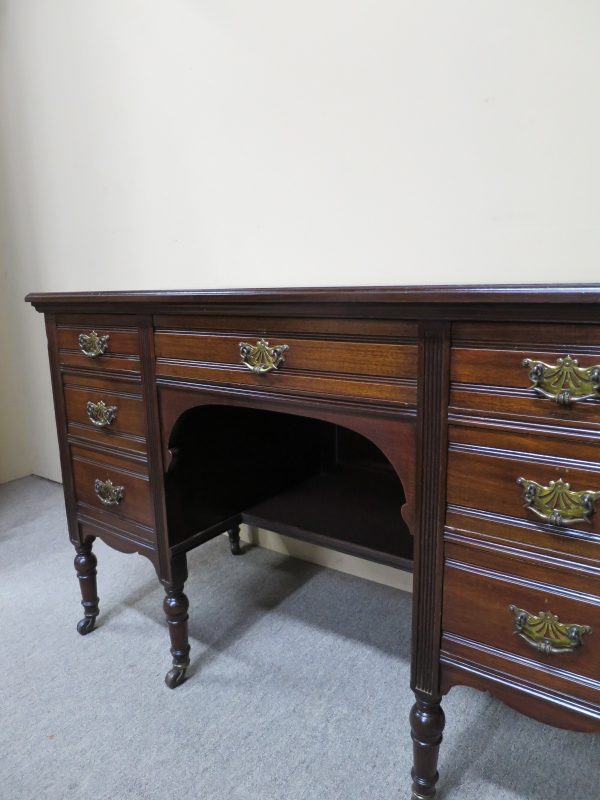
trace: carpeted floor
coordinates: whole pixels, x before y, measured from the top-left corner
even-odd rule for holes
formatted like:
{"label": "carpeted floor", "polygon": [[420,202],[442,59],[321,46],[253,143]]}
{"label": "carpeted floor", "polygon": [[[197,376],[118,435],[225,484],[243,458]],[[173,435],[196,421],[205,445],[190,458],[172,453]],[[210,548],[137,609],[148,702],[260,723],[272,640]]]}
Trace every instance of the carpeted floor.
{"label": "carpeted floor", "polygon": [[[79,591],[72,565],[73,550],[67,538],[61,486],[40,479],[29,478],[0,486],[0,701],[0,800],[163,800],[171,798],[230,800],[399,800],[409,797],[411,748],[407,719],[412,700],[409,690],[410,595],[254,547],[239,559],[230,556],[223,536],[190,554],[189,598],[192,665],[190,680],[173,692],[162,681],[169,664],[168,639],[161,606],[163,594],[150,564],[143,557],[122,555],[97,542],[101,615],[96,632],[81,638],[74,629],[80,614]],[[600,799],[600,737],[557,731],[518,715],[486,695],[459,686],[445,700],[447,724],[440,760],[440,800],[558,800],[568,796]]]}

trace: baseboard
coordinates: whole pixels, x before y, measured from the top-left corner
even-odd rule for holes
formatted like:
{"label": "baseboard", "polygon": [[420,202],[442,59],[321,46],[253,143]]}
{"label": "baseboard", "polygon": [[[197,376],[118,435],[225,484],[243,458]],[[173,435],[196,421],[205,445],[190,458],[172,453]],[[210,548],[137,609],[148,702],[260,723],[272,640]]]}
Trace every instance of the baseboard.
{"label": "baseboard", "polygon": [[243,525],[241,529],[241,540],[276,552],[283,553],[313,563],[392,587],[403,591],[412,592],[412,574],[386,565],[379,564],[323,547],[296,540],[279,534],[249,526]]}

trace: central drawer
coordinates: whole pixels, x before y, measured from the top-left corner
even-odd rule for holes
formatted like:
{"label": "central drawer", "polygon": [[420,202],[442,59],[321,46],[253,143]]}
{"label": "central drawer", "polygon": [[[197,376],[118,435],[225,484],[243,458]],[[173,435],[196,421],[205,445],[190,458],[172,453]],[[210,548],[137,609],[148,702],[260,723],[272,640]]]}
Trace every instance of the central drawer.
{"label": "central drawer", "polygon": [[[391,323],[378,327],[371,321],[343,321],[336,337],[334,320],[317,332],[304,330],[306,320],[272,322],[235,332],[156,327],[155,335],[156,369],[158,378],[171,378],[248,387],[258,390],[308,393],[400,404],[416,404],[417,357],[416,326],[412,323]],[[255,353],[265,371],[261,373],[248,367],[249,359],[245,354]],[[181,320],[173,319],[172,324],[181,326]],[[204,323],[209,328],[212,321],[208,320]]]}

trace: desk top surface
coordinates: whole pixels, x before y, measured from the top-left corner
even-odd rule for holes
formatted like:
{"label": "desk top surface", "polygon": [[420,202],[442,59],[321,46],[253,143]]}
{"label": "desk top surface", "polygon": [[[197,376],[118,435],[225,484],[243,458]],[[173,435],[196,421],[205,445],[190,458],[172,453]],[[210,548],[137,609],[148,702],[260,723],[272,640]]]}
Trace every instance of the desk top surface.
{"label": "desk top surface", "polygon": [[600,284],[515,284],[509,285],[462,285],[396,286],[310,287],[189,290],[68,292],[64,293],[29,293],[25,299],[41,311],[51,307],[72,308],[90,305],[107,309],[116,305],[136,309],[160,306],[187,306],[211,304],[250,303],[263,304],[278,303],[314,303],[336,304],[361,303],[388,304],[549,304],[600,304]]}

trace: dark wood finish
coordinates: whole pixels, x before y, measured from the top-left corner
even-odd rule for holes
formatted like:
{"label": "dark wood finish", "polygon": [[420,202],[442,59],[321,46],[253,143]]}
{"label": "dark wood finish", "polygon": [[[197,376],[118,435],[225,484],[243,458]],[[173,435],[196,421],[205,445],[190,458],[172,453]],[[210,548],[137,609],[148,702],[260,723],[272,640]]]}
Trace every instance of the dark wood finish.
{"label": "dark wood finish", "polygon": [[[137,329],[125,330],[110,324],[102,324],[102,318],[96,321],[92,318],[84,324],[70,326],[72,325],[57,324],[57,343],[60,354],[72,353],[81,354],[83,359],[82,364],[86,365],[98,363],[102,363],[102,360],[112,356],[139,356],[140,348]],[[105,354],[93,358],[82,354],[79,345],[79,334],[88,333],[94,329],[98,334],[110,336]]]}
{"label": "dark wood finish", "polygon": [[82,635],[86,635],[94,629],[96,619],[99,613],[99,600],[97,593],[96,577],[97,573],[97,560],[95,555],[92,551],[94,537],[89,537],[85,542],[76,544],[76,553],[74,564],[79,582],[81,591],[84,616],[77,624],[77,630]]}
{"label": "dark wood finish", "polygon": [[[139,523],[150,528],[154,527],[154,514],[150,482],[141,465],[128,462],[114,454],[107,454],[102,451],[73,446],[71,450],[72,456],[72,466],[78,507],[85,507],[93,515],[93,510],[98,510]],[[111,480],[113,484],[125,487],[123,499],[117,505],[107,506],[100,501],[94,489],[96,478],[102,481]]]}
{"label": "dark wood finish", "polygon": [[402,518],[402,488],[396,476],[384,470],[345,466],[329,471],[324,471],[263,501],[251,506],[242,512],[242,521],[246,523],[378,562],[412,571],[413,538]]}
{"label": "dark wood finish", "polygon": [[451,378],[450,414],[481,415],[507,417],[524,425],[550,426],[551,430],[568,432],[569,428],[600,429],[600,398],[574,403],[566,407],[540,396],[532,389],[528,369],[522,364],[525,358],[555,364],[557,359],[569,355],[577,359],[582,367],[600,365],[600,328],[589,325],[557,324],[533,324],[514,323],[501,326],[483,323],[461,323],[454,326],[454,344]]}
{"label": "dark wood finish", "polygon": [[412,796],[413,800],[426,800],[435,796],[436,792],[436,786],[439,776],[437,770],[438,755],[445,723],[444,713],[439,702],[429,702],[418,697],[410,713],[411,735],[413,743]]}
{"label": "dark wood finish", "polygon": [[[600,625],[600,511],[587,523],[561,527],[538,519],[524,505],[518,476],[545,483],[562,476],[575,489],[600,489],[600,401],[593,399],[564,408],[532,391],[524,357],[551,363],[569,353],[584,366],[600,364],[600,286],[375,287],[28,295],[45,316],[70,539],[76,547],[86,617],[81,625],[91,630],[96,613],[94,536],[125,553],[140,553],[150,560],[166,590],[165,606],[174,663],[165,680],[172,689],[184,680],[189,659],[186,551],[226,532],[233,552],[239,552],[239,525],[244,521],[414,571],[412,683],[416,699],[410,719],[414,748],[413,799],[433,798],[444,718],[439,700],[457,683],[488,691],[518,710],[544,722],[575,730],[600,731],[600,651],[595,641]],[[563,621],[591,625],[595,631],[577,652],[546,656],[515,635],[510,603],[534,613],[550,609]],[[240,363],[239,342],[262,338],[291,345],[281,370],[257,376]],[[95,430],[84,417],[86,398],[101,397],[120,407],[115,427]],[[78,351],[78,333],[93,330],[111,335],[108,353],[89,360]],[[124,501],[113,507],[102,507],[92,490],[95,476],[126,486]]]}
{"label": "dark wood finish", "polygon": [[438,776],[437,763],[444,724],[444,717],[440,704],[439,679],[439,654],[441,615],[443,546],[442,529],[445,507],[447,429],[448,377],[450,366],[450,327],[444,323],[432,323],[421,328],[419,363],[418,454],[417,476],[418,496],[418,525],[415,544],[415,578],[413,590],[413,639],[411,684],[416,700],[410,715],[411,733],[414,747],[413,780],[413,800],[433,797]]}
{"label": "dark wood finish", "polygon": [[185,581],[187,577],[187,566],[185,553],[172,561],[172,581],[163,581],[166,593],[163,603],[163,607],[167,620],[171,644],[172,666],[165,677],[165,683],[170,689],[174,689],[184,681],[189,661],[190,646],[188,639],[188,615],[189,601],[183,590]]}
{"label": "dark wood finish", "polygon": [[540,521],[524,520],[476,510],[448,506],[446,518],[446,540],[463,541],[468,540],[474,547],[480,542],[486,544],[490,542],[498,552],[517,554],[518,559],[556,560],[560,563],[567,561],[572,569],[597,569],[600,565],[600,536],[589,531],[589,526],[583,525],[579,528],[560,527]]}
{"label": "dark wood finish", "polygon": [[[541,722],[565,729],[588,733],[598,733],[597,703],[588,704],[556,691],[545,691],[535,684],[530,684],[525,677],[516,679],[508,672],[485,667],[485,654],[478,654],[475,660],[460,659],[442,650],[441,658],[442,664],[441,687],[444,694],[454,685],[464,685],[488,692],[515,710]],[[531,753],[536,745],[532,743]]]}
{"label": "dark wood finish", "polygon": [[[549,689],[560,687],[563,691],[566,681],[571,695],[594,703],[600,689],[600,644],[593,634],[584,637],[583,645],[574,652],[548,655],[538,652],[515,633],[514,619],[508,608],[512,604],[533,614],[546,610],[558,616],[562,623],[590,625],[594,631],[600,630],[600,600],[591,592],[598,583],[598,576],[593,580],[554,568],[549,575],[547,565],[534,565],[504,558],[490,550],[485,552],[487,560],[478,552],[469,552],[466,548],[455,545],[447,549],[443,622],[444,633],[459,637],[470,643],[475,653],[480,646],[488,655],[487,663],[496,666],[500,663],[508,673],[512,664],[528,664],[527,677],[530,682]],[[600,721],[600,708],[596,714]]]}
{"label": "dark wood finish", "polygon": [[[196,413],[204,409],[257,409],[282,414],[299,416],[330,423],[368,439],[387,460],[399,477],[404,494],[402,517],[412,533],[415,524],[416,466],[416,422],[414,412],[399,409],[392,414],[386,409],[366,407],[312,397],[310,402],[298,397],[283,397],[277,393],[237,392],[233,386],[223,391],[211,386],[198,387],[186,384],[176,385],[159,381],[160,421],[164,463],[169,465],[169,474],[177,463],[177,435],[181,421],[186,419],[188,412]],[[254,474],[255,458],[261,458],[262,469],[267,465],[272,474],[285,476],[290,469],[295,476],[298,465],[297,453],[279,448],[278,455],[286,460],[277,464],[262,456],[264,451],[260,427],[233,428],[229,418],[216,428],[214,421],[204,426],[204,430],[212,431],[213,443],[210,461],[210,472],[214,471],[216,455],[228,469],[238,468],[240,456],[250,462],[247,472]],[[254,446],[239,447],[240,438],[247,442],[250,429],[254,436]],[[286,436],[292,436],[293,426],[285,426]],[[304,442],[303,437],[295,437],[296,446]],[[271,431],[277,430],[275,420],[270,426]],[[195,448],[205,450],[206,441]],[[232,451],[236,457],[231,459]]]}
{"label": "dark wood finish", "polygon": [[[416,380],[417,370],[417,345],[372,343],[327,340],[301,339],[286,336],[268,341],[271,346],[286,344],[290,347],[285,354],[285,363],[280,367],[281,375],[298,371],[321,373],[333,373],[374,377],[405,378]],[[157,332],[155,336],[157,360],[190,361],[196,363],[210,363],[237,367],[240,363],[239,335],[209,335],[197,333]],[[242,334],[253,343],[264,335],[258,331]]]}
{"label": "dark wood finish", "polygon": [[145,307],[158,303],[164,312],[168,306],[189,307],[198,306],[203,314],[221,303],[229,306],[247,303],[254,308],[262,302],[275,304],[280,308],[288,304],[304,303],[325,304],[327,308],[339,303],[363,305],[368,304],[400,305],[422,304],[441,306],[449,304],[495,306],[554,304],[562,305],[579,304],[600,305],[600,284],[567,284],[559,285],[537,284],[509,285],[475,285],[411,286],[407,287],[383,286],[284,288],[253,288],[171,291],[146,291],[29,293],[25,299],[40,310],[59,308],[63,310],[70,308],[79,311],[82,303],[91,308],[123,309]]}
{"label": "dark wood finish", "polygon": [[[58,361],[65,368],[89,370],[95,373],[125,373],[133,379],[141,372],[139,333],[137,327],[125,327],[136,321],[134,317],[122,317],[118,315],[99,314],[90,316],[80,314],[72,315],[56,315],[56,344]],[[88,334],[93,330],[100,335],[109,335],[108,345],[105,353],[96,357],[86,356],[81,350],[79,344],[79,335],[83,333]]]}
{"label": "dark wood finish", "polygon": [[184,332],[229,333],[248,337],[255,335],[268,338],[278,336],[298,335],[314,337],[316,334],[320,339],[331,338],[337,341],[346,341],[367,340],[372,342],[383,341],[416,344],[418,339],[418,326],[413,321],[363,318],[357,319],[306,317],[264,317],[231,315],[223,316],[216,316],[212,314],[193,315],[187,314],[165,315],[157,314],[154,318],[156,334],[175,331]]}
{"label": "dark wood finish", "polygon": [[[85,386],[65,385],[65,397],[66,411],[69,423],[75,423],[77,429],[82,437],[90,436],[88,429],[93,433],[98,432],[102,433],[107,440],[119,433],[144,439],[146,431],[145,414],[143,399],[141,394],[131,395],[119,390],[115,390],[109,383],[108,387],[104,388]],[[86,407],[89,401],[96,403],[103,400],[108,406],[116,406],[117,410],[115,419],[108,427],[95,427],[87,412]],[[81,432],[82,425],[87,431]]]}
{"label": "dark wood finish", "polygon": [[158,556],[152,531],[129,521],[121,519],[116,519],[108,513],[96,512],[93,517],[86,514],[87,509],[79,510],[77,524],[80,538],[85,541],[89,536],[98,537],[115,549],[124,553],[138,553],[147,557],[153,564],[160,575]]}
{"label": "dark wood finish", "polygon": [[[528,521],[534,521],[538,519],[523,503],[523,489],[515,482],[521,476],[544,485],[560,478],[570,483],[572,490],[600,490],[600,464],[592,462],[566,458],[567,453],[579,451],[577,445],[566,443],[564,447],[556,447],[557,455],[553,457],[545,455],[542,442],[539,456],[510,451],[487,452],[482,449],[461,449],[451,445],[449,453],[448,500],[453,505],[476,509]],[[600,533],[600,504],[599,511],[593,515],[591,524],[577,523],[579,528]],[[560,458],[558,453],[564,454],[564,458]]]}
{"label": "dark wood finish", "polygon": [[327,397],[334,397],[408,405],[414,405],[416,400],[416,385],[409,382],[343,378],[317,375],[289,374],[285,369],[265,375],[256,375],[244,366],[218,367],[206,366],[192,362],[158,361],[157,366],[157,375],[161,378],[174,378],[208,384],[214,383],[229,386],[250,387],[259,392],[276,390],[290,392],[315,394]]}

